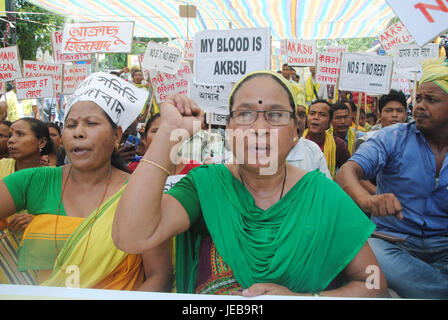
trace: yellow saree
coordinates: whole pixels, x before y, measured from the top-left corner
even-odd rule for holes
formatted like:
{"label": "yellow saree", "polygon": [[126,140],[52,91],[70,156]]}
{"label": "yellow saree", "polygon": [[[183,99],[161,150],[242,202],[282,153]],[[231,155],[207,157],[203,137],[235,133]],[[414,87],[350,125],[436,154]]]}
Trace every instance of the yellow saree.
{"label": "yellow saree", "polygon": [[[121,290],[134,290],[144,282],[144,271],[141,256],[128,254],[116,248],[111,237],[112,225],[117,205],[124,187],[99,207],[98,216],[94,213],[85,218],[81,218],[44,214],[36,216],[25,231],[19,253],[19,269],[30,270],[40,270],[39,284],[45,286],[69,286],[75,274],[80,288],[91,288]],[[48,269],[52,270],[50,276],[45,279],[48,274]],[[57,229],[55,228],[57,219]]]}

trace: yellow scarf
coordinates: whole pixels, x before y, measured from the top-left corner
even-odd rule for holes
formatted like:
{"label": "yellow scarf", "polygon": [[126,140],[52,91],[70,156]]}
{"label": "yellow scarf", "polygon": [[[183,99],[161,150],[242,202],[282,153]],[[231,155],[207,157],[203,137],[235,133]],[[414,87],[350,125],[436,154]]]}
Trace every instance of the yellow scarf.
{"label": "yellow scarf", "polygon": [[[356,139],[355,137],[354,128],[353,131],[351,127],[350,127],[347,132],[347,146],[350,154],[352,156],[354,143]],[[333,132],[333,128],[331,125],[329,130],[328,128],[328,132],[332,135],[334,134]],[[360,125],[359,128],[361,128]]]}
{"label": "yellow scarf", "polygon": [[[37,215],[26,229],[19,254],[24,268],[45,269],[54,268],[49,278],[40,284],[44,286],[56,286],[65,287],[71,279],[76,279],[72,276],[78,271],[79,288],[96,288],[122,290],[132,290],[143,282],[144,272],[140,255],[132,255],[124,252],[115,247],[111,235],[112,225],[117,205],[124,187],[101,206],[96,221],[94,212],[85,219],[65,216],[58,216],[58,233],[55,241],[55,223],[56,215],[47,214]],[[38,262],[39,252],[48,256],[55,255],[55,248],[54,244],[56,240],[60,243],[57,259],[52,258]]]}
{"label": "yellow scarf", "polygon": [[[329,171],[333,179],[334,179],[336,166],[336,144],[333,136],[329,129],[325,133],[324,153]],[[310,129],[306,129],[304,132],[303,136],[305,139],[308,135]]]}

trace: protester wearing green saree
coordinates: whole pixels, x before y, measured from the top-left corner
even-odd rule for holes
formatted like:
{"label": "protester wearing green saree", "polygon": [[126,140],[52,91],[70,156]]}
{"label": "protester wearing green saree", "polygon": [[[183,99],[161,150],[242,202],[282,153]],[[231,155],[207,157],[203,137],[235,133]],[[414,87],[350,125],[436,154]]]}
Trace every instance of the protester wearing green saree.
{"label": "protester wearing green saree", "polygon": [[[117,247],[127,252],[138,253],[176,235],[176,257],[175,261],[177,292],[225,294],[230,293],[252,296],[261,294],[353,296],[376,297],[386,294],[387,285],[375,257],[366,241],[375,228],[353,201],[333,182],[318,171],[307,172],[286,163],[286,157],[297,142],[297,123],[294,112],[297,102],[292,89],[284,78],[267,70],[247,75],[236,84],[230,98],[230,119],[227,126],[235,133],[227,132],[227,142],[234,146],[238,137],[237,128],[256,139],[252,144],[249,138],[240,141],[244,154],[240,157],[233,147],[238,163],[225,165],[204,165],[194,169],[167,193],[163,195],[163,187],[167,173],[174,165],[170,155],[171,149],[178,142],[168,139],[175,128],[184,128],[191,136],[194,121],[200,121],[203,114],[193,101],[184,96],[177,95],[169,97],[161,106],[162,123],[150,147],[126,186],[117,209],[112,234]],[[377,266],[377,286],[366,286],[367,266]],[[343,275],[344,285],[327,288],[338,275]],[[256,162],[250,162],[250,155],[255,155]],[[150,183],[152,191],[149,195],[146,191]],[[266,175],[268,167],[273,170]]]}

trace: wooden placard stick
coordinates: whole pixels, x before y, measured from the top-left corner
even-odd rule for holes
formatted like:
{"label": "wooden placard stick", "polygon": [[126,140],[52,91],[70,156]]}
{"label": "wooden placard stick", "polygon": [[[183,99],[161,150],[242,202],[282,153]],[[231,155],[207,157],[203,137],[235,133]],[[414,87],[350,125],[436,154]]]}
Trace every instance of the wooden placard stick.
{"label": "wooden placard stick", "polygon": [[357,135],[358,131],[359,121],[360,116],[360,112],[362,101],[362,92],[359,92],[357,108],[356,120],[355,127],[355,140]]}

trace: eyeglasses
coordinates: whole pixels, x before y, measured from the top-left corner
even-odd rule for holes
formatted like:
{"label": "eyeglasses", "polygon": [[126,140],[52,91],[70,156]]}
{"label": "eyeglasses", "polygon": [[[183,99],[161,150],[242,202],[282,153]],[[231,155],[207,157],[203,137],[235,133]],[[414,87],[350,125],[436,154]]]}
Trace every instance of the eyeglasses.
{"label": "eyeglasses", "polygon": [[239,125],[250,125],[254,123],[257,119],[259,113],[263,113],[265,119],[270,125],[275,126],[282,126],[287,125],[294,114],[294,112],[283,110],[245,110],[241,111],[230,111],[230,117],[234,119],[235,123]]}

